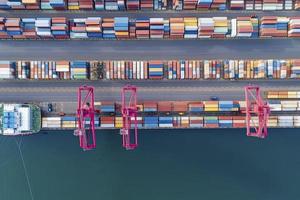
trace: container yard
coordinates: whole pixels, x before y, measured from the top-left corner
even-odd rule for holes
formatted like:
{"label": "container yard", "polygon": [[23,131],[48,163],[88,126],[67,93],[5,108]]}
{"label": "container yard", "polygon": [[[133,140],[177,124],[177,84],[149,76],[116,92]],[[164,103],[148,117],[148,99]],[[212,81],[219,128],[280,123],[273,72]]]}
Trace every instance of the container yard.
{"label": "container yard", "polygon": [[300,101],[300,0],[0,0],[0,178],[0,188],[1,200],[34,199],[52,200],[57,199],[73,200],[92,199],[114,200],[119,199],[144,200],[221,199],[288,199],[297,199],[300,193],[295,186],[299,185],[299,160]]}
{"label": "container yard", "polygon": [[103,79],[108,80],[194,80],[208,80],[212,79],[229,80],[260,79],[300,79],[300,60],[296,59],[279,60],[269,59],[267,60],[178,60],[166,61],[162,60],[142,61],[0,61],[0,79],[20,79],[55,80],[59,79],[64,80],[99,80]]}
{"label": "container yard", "polygon": [[119,11],[135,11],[139,10],[143,11],[156,10],[160,11],[169,10],[196,10],[200,11],[217,10],[223,11],[230,10],[253,10],[257,11],[261,10],[266,11],[295,10],[299,10],[299,0],[277,0],[269,1],[263,0],[259,1],[247,0],[205,0],[196,1],[192,0],[175,0],[171,1],[161,0],[124,0],[120,1],[112,0],[40,0],[42,1],[36,0],[19,0],[15,1],[9,0],[3,0],[0,4],[0,9],[7,10],[59,10],[57,11],[66,10],[76,10]]}
{"label": "container yard", "polygon": [[[137,127],[143,129],[179,128],[246,128],[246,122],[244,113],[246,109],[246,101],[161,101],[157,102],[153,101],[145,101],[137,104],[138,108]],[[299,94],[292,100],[270,100],[269,102],[271,113],[275,113],[269,116],[268,127],[275,128],[285,128],[289,127],[294,128],[300,127],[300,91],[285,91],[285,93],[293,93]],[[95,102],[95,109],[101,111],[101,114],[96,115],[95,126],[96,129],[119,129],[123,126],[123,122],[120,109],[121,104],[117,102],[113,103],[105,102]],[[42,117],[42,128],[47,130],[54,129],[75,129],[77,126],[77,120],[75,115],[71,116],[55,117]],[[251,123],[258,124],[258,119],[255,117]],[[89,125],[89,120],[85,122]]]}
{"label": "container yard", "polygon": [[240,17],[234,18],[222,17],[200,18],[193,17],[171,18],[141,18],[131,19],[127,17],[104,18],[100,17],[93,17],[68,19],[64,17],[40,18],[10,18],[0,17],[0,39],[84,39],[176,39],[194,39],[217,38],[221,39],[236,38],[275,38],[279,37],[284,38],[299,38],[300,16],[285,17],[275,16],[265,16],[260,18],[251,16],[253,17]]}

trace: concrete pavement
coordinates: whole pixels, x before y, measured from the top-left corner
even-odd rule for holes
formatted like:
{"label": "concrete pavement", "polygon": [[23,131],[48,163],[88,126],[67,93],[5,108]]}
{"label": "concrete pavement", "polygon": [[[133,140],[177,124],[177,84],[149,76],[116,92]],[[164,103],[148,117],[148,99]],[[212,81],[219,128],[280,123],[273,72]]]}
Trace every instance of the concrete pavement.
{"label": "concrete pavement", "polygon": [[96,101],[120,101],[120,95],[121,87],[129,83],[138,86],[138,99],[142,101],[147,100],[207,100],[212,96],[217,96],[222,100],[244,100],[244,86],[250,83],[251,84],[260,85],[263,91],[270,90],[296,90],[300,91],[300,80],[282,80],[236,81],[221,80],[213,81],[206,80],[196,81],[187,81],[182,80],[174,81],[165,80],[159,81],[146,81],[17,81],[0,81],[0,98],[2,102],[73,102],[77,101],[76,94],[78,86],[85,84],[95,86],[95,97]]}
{"label": "concrete pavement", "polygon": [[87,40],[51,41],[47,40],[31,41],[0,41],[0,59],[3,60],[76,60],[106,60],[137,59],[141,60],[154,59],[262,59],[299,58],[300,44],[300,39],[292,39],[287,38],[283,39],[230,39],[224,40],[212,39],[190,40],[124,40],[120,41],[110,40],[93,41]]}

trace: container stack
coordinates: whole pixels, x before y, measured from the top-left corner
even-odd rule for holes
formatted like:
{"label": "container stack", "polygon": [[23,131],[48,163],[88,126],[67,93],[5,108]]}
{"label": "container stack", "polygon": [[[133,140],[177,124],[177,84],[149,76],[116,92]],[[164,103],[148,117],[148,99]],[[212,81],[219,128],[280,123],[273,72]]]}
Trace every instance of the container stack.
{"label": "container stack", "polygon": [[226,4],[226,0],[213,0],[212,4],[211,5],[211,9],[218,10],[226,10],[227,6]]}
{"label": "container stack", "polygon": [[138,0],[128,0],[126,1],[127,5],[127,10],[139,10],[140,8],[140,1]]}
{"label": "container stack", "polygon": [[184,10],[195,10],[197,6],[197,0],[183,0],[183,6]]}
{"label": "container stack", "polygon": [[144,102],[143,104],[144,108],[144,112],[157,112],[157,106],[158,108],[157,102]]}
{"label": "container stack", "polygon": [[282,10],[283,10],[283,0],[263,0],[263,7],[262,9],[266,11]]}
{"label": "container stack", "polygon": [[150,36],[150,22],[149,18],[140,18],[136,19],[136,38],[139,39],[148,39]]}
{"label": "container stack", "polygon": [[243,0],[230,0],[230,9],[233,10],[244,10],[245,8],[245,1]]}
{"label": "container stack", "polygon": [[288,28],[288,24],[289,20],[287,17],[281,17],[269,16],[265,16],[261,18],[260,31],[260,36],[263,37],[287,37]]}
{"label": "container stack", "polygon": [[61,128],[61,117],[43,117],[42,120],[42,128]]}
{"label": "container stack", "polygon": [[219,128],[219,121],[217,116],[204,116],[204,127],[207,128]]}
{"label": "container stack", "polygon": [[245,10],[254,10],[254,0],[245,0]]}
{"label": "container stack", "polygon": [[204,110],[204,106],[203,102],[191,102],[193,103],[189,103],[189,109],[188,109],[190,113],[192,113],[203,112]]}
{"label": "container stack", "polygon": [[175,113],[179,113],[181,115],[187,112],[188,110],[188,102],[182,101],[177,101],[173,102],[172,112],[173,111]]}
{"label": "container stack", "polygon": [[300,116],[294,116],[294,126],[296,127],[300,127]]}
{"label": "container stack", "polygon": [[143,10],[153,10],[153,0],[139,0],[141,1],[140,4],[140,9]]}
{"label": "container stack", "polygon": [[85,25],[86,18],[76,18],[70,21],[70,38],[75,39],[83,39],[88,38],[87,32],[86,29],[86,23]]}
{"label": "container stack", "polygon": [[163,79],[163,71],[164,67],[163,66],[163,62],[161,61],[150,61],[148,62],[148,66],[149,74],[148,72],[149,78],[150,79]]}
{"label": "container stack", "polygon": [[88,79],[89,77],[88,78],[89,63],[84,61],[74,61],[70,63],[71,71],[71,79]]}
{"label": "container stack", "polygon": [[173,126],[173,121],[172,117],[159,117],[159,127],[162,128],[172,128]]}
{"label": "container stack", "polygon": [[134,19],[129,19],[129,35],[130,39],[135,39],[136,37],[136,20]]}
{"label": "container stack", "polygon": [[123,126],[123,117],[115,117],[115,128],[122,128]]}
{"label": "container stack", "polygon": [[206,101],[202,102],[204,103],[204,111],[207,112],[218,112],[219,110],[219,105],[218,101]]}
{"label": "container stack", "polygon": [[281,127],[293,127],[293,116],[278,116],[278,126]]}
{"label": "container stack", "polygon": [[129,21],[128,17],[115,17],[114,20],[114,26],[115,34],[117,39],[128,39],[129,37]]}
{"label": "container stack", "polygon": [[268,127],[277,127],[278,125],[278,117],[276,116],[269,116],[269,118],[267,124]]}
{"label": "container stack", "polygon": [[198,18],[198,38],[211,38],[213,36],[214,30],[214,22],[213,18]]}
{"label": "container stack", "polygon": [[66,116],[62,117],[61,122],[62,120],[62,128],[76,128],[76,117],[70,116]]}
{"label": "container stack", "polygon": [[55,39],[65,39],[69,38],[68,27],[68,23],[66,18],[64,17],[53,17],[52,19],[51,28],[52,34]]}
{"label": "container stack", "polygon": [[93,1],[94,0],[68,0],[68,9],[71,10],[92,10],[94,8]]}
{"label": "container stack", "polygon": [[258,36],[258,29],[259,31],[258,24],[258,19],[253,17],[237,17],[237,19],[232,19],[231,22],[232,22],[231,25],[232,30],[231,31],[231,37],[236,37],[245,38],[243,37],[250,38],[257,38]]}
{"label": "container stack", "polygon": [[154,10],[166,10],[167,8],[168,1],[166,0],[154,0]]}
{"label": "container stack", "polygon": [[289,21],[288,37],[300,37],[300,17],[291,17]]}
{"label": "container stack", "polygon": [[[137,124],[137,128],[143,128],[143,117],[137,116],[139,117],[136,117]],[[129,118],[131,119],[131,128],[134,128],[135,126],[135,124],[133,123],[135,119],[134,118],[134,117]]]}
{"label": "container stack", "polygon": [[158,103],[158,112],[169,113],[172,111],[172,102],[168,101],[161,101],[159,102]]}
{"label": "container stack", "polygon": [[0,79],[13,79],[15,76],[15,66],[12,65],[14,64],[9,61],[0,61]]}
{"label": "container stack", "polygon": [[172,0],[172,9],[175,10],[182,10],[183,8],[183,1],[185,0]]}
{"label": "container stack", "polygon": [[103,21],[102,25],[103,31],[103,38],[106,39],[112,39],[116,38],[115,34],[114,25],[114,18],[104,18]]}
{"label": "container stack", "polygon": [[161,39],[164,37],[164,19],[162,18],[150,18],[150,38]]}
{"label": "container stack", "polygon": [[88,38],[101,38],[103,37],[102,30],[102,19],[99,17],[87,17],[85,21],[85,28],[87,35]]}
{"label": "container stack", "polygon": [[197,5],[197,9],[200,10],[209,10],[211,7],[213,0],[198,0]]}
{"label": "container stack", "polygon": [[211,61],[213,60],[204,60],[204,79],[219,79],[221,78],[221,74],[222,62],[215,60]]}
{"label": "container stack", "polygon": [[213,17],[214,23],[214,28],[213,37],[216,38],[225,38],[228,32],[228,22],[227,17]]}
{"label": "container stack", "polygon": [[7,39],[11,37],[9,36],[5,25],[6,21],[6,18],[2,17],[0,17],[0,38],[3,39]]}
{"label": "container stack", "polygon": [[158,128],[158,118],[157,116],[153,116],[149,117],[151,116],[148,116],[144,117],[144,127],[147,128]]}
{"label": "container stack", "polygon": [[105,10],[111,11],[115,11],[119,10],[118,3],[118,1],[116,0],[105,0],[104,3],[105,1],[104,5],[105,3]]}
{"label": "container stack", "polygon": [[184,29],[185,31],[184,23],[184,19],[182,18],[170,18],[170,37],[171,39],[175,39],[184,38]]}
{"label": "container stack", "polygon": [[219,111],[239,111],[235,109],[237,108],[234,108],[234,104],[233,101],[219,101]]}
{"label": "container stack", "polygon": [[219,127],[222,128],[231,128],[233,127],[233,123],[232,116],[220,116],[218,117],[219,121]]}
{"label": "container stack", "polygon": [[99,122],[100,120],[100,127],[105,128],[113,128],[115,127],[114,123],[115,119],[114,118],[116,117],[108,116],[101,116]]}
{"label": "container stack", "polygon": [[184,18],[184,27],[185,29],[184,34],[184,38],[197,38],[198,33],[197,18],[191,17],[188,17]]}
{"label": "container stack", "polygon": [[295,58],[292,62],[291,73],[291,78],[300,78],[300,60],[296,59]]}
{"label": "container stack", "polygon": [[117,0],[118,8],[118,9],[122,11],[126,10],[125,1],[126,0]]}
{"label": "container stack", "polygon": [[232,117],[233,119],[233,128],[244,128],[246,126],[245,117],[243,116],[234,116]]}
{"label": "container stack", "polygon": [[300,8],[300,0],[295,0],[294,7],[295,10],[299,10]]}
{"label": "container stack", "polygon": [[183,128],[189,128],[189,117],[187,116],[181,116],[180,119],[180,127]]}
{"label": "container stack", "polygon": [[51,18],[37,18],[35,21],[35,25],[37,36],[41,37],[42,38],[52,38],[53,36],[51,30]]}
{"label": "container stack", "polygon": [[111,102],[101,102],[100,111],[102,113],[114,113],[116,111],[115,108],[115,103]]}
{"label": "container stack", "polygon": [[164,38],[169,38],[170,36],[170,20],[168,19],[164,19]]}
{"label": "container stack", "polygon": [[282,111],[297,111],[298,109],[298,101],[281,101]]}
{"label": "container stack", "polygon": [[41,9],[44,10],[63,10],[67,9],[67,0],[41,0]]}
{"label": "container stack", "polygon": [[256,10],[262,10],[263,6],[263,0],[254,0],[255,3],[254,8]]}
{"label": "container stack", "polygon": [[192,128],[203,128],[203,117],[201,116],[190,116],[189,119],[190,119],[189,123],[189,127]]}
{"label": "container stack", "polygon": [[21,19],[19,18],[6,18],[5,23],[5,29],[7,33],[7,35],[10,36],[6,38],[11,38],[15,39],[22,38],[22,30],[20,24],[21,26]]}
{"label": "container stack", "polygon": [[104,6],[104,1],[106,0],[94,0],[94,9],[97,10],[103,11],[105,9]]}
{"label": "container stack", "polygon": [[70,79],[70,66],[68,61],[56,61],[56,63],[55,72],[56,72],[59,79]]}

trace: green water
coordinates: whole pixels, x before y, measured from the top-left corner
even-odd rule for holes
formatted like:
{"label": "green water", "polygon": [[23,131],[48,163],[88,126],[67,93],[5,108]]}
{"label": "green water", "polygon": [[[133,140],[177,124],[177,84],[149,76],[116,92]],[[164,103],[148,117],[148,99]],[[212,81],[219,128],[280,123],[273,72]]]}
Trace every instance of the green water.
{"label": "green water", "polygon": [[183,130],[141,131],[140,138],[140,147],[135,151],[126,151],[121,148],[121,139],[116,131],[106,131],[98,135],[98,146],[95,151],[83,152],[79,149],[77,138],[68,132],[55,132],[20,138],[0,137],[0,200],[32,200],[16,142],[22,140],[22,150],[27,169],[27,173],[34,200],[84,200],[89,199],[102,200],[182,200],[191,199],[218,200],[222,199],[237,200],[295,200],[300,198],[300,129],[283,129],[271,130],[270,137],[264,140],[246,137],[243,130]]}

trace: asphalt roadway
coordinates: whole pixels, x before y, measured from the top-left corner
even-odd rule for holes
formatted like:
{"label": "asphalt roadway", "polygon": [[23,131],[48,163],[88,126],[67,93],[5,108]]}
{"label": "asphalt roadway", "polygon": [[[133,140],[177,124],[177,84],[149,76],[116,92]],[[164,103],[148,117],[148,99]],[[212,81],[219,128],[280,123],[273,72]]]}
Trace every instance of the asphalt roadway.
{"label": "asphalt roadway", "polygon": [[27,10],[21,11],[23,10],[8,11],[2,10],[0,12],[0,16],[5,17],[21,17],[25,18],[36,17],[65,17],[70,18],[93,17],[119,17],[126,16],[131,18],[148,17],[163,17],[167,18],[172,17],[209,17],[226,16],[230,18],[234,18],[240,16],[250,16],[255,15],[259,17],[266,16],[284,16],[288,17],[293,16],[298,16],[300,11],[250,11],[240,10],[236,11],[232,10],[224,11],[212,11],[214,10],[206,11],[198,11],[194,10],[176,11],[171,10],[165,11],[91,11],[57,11],[35,10],[37,11],[31,10]]}
{"label": "asphalt roadway", "polygon": [[131,81],[85,81],[84,83],[81,81],[20,81],[16,80],[12,81],[0,81],[0,98],[2,102],[77,102],[77,89],[81,84],[90,85],[95,87],[95,101],[120,101],[120,88],[129,83],[138,86],[138,100],[142,101],[149,100],[209,100],[210,97],[215,96],[219,97],[222,100],[244,100],[244,86],[251,84],[261,86],[262,91],[271,90],[296,90],[300,91],[300,80],[277,80],[239,81],[219,80],[215,81],[207,80],[202,80],[198,81],[192,80],[163,80],[151,81],[147,80]]}
{"label": "asphalt roadway", "polygon": [[0,60],[74,60],[78,59],[85,60],[105,60],[136,59],[140,60],[157,59],[268,59],[299,58],[300,46],[300,39],[293,39],[287,38],[283,39],[272,39],[229,39],[225,40],[215,39],[185,40],[123,40],[119,41],[113,40],[103,40],[99,41],[87,40],[75,40],[59,41],[55,40],[21,41],[14,41],[4,40],[0,41]]}

